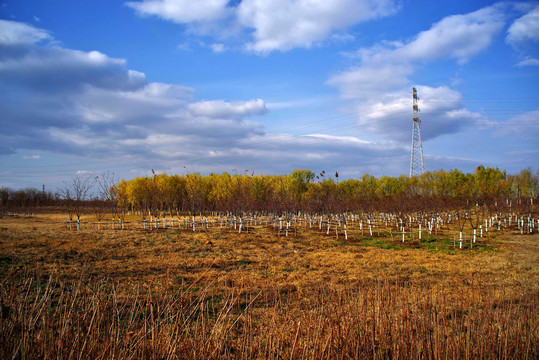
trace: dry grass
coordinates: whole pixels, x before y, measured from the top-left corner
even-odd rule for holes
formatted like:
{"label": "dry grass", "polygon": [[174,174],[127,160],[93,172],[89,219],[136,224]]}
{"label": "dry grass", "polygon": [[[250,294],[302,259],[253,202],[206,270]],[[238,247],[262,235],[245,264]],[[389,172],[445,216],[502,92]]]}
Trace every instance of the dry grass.
{"label": "dry grass", "polygon": [[387,236],[381,240],[352,236],[348,241],[301,230],[297,237],[280,237],[261,225],[249,233],[240,234],[218,229],[194,233],[189,231],[93,230],[71,231],[64,229],[65,214],[46,214],[30,218],[0,218],[0,262],[2,313],[0,348],[3,358],[314,358],[537,358],[539,354],[539,267],[539,235],[500,234],[478,241],[485,251],[468,250],[458,251],[442,241],[435,243],[441,248],[423,246],[417,241],[403,245]]}

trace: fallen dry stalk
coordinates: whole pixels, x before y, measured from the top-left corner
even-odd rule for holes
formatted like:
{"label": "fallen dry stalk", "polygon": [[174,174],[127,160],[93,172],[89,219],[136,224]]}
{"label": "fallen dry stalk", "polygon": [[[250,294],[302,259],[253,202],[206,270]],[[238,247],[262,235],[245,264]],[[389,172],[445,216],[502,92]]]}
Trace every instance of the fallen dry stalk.
{"label": "fallen dry stalk", "polygon": [[533,359],[539,355],[538,316],[539,295],[536,291],[507,294],[499,289],[480,286],[468,287],[455,296],[454,289],[407,281],[367,281],[342,289],[333,289],[324,285],[299,292],[285,293],[265,289],[255,294],[234,289],[229,293],[220,293],[209,287],[188,300],[183,293],[138,293],[117,297],[121,290],[120,284],[103,281],[96,282],[79,280],[63,282],[52,276],[46,281],[36,275],[28,274],[24,277],[8,279],[2,286],[2,309],[10,309],[1,319],[0,344],[2,358],[71,358],[84,359],[107,358],[166,358],[244,358],[391,358],[456,358],[469,359],[512,358]]}

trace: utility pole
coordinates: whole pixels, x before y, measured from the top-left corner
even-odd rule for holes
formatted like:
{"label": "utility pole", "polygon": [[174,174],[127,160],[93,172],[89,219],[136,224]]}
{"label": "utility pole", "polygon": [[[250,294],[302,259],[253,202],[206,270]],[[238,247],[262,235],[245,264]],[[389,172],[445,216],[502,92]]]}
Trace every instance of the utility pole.
{"label": "utility pole", "polygon": [[422,145],[421,141],[420,126],[421,122],[418,115],[419,113],[419,108],[418,104],[419,98],[417,95],[417,93],[415,86],[413,89],[413,117],[412,140],[411,154],[410,169],[410,177],[423,175],[424,171],[424,166]]}

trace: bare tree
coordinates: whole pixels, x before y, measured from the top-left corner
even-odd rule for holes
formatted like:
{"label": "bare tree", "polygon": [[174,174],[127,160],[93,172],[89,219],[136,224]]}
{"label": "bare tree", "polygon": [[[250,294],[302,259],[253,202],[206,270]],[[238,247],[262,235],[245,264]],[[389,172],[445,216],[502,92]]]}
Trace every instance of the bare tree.
{"label": "bare tree", "polygon": [[77,217],[77,230],[80,230],[80,222],[85,199],[86,201],[90,193],[96,182],[96,178],[92,176],[81,177],[77,176],[68,181],[64,182],[64,186],[61,190],[62,197],[68,201],[69,205],[69,211],[70,221],[72,220],[73,214]]}
{"label": "bare tree", "polygon": [[[114,218],[117,202],[117,194],[118,190],[116,186],[118,184],[119,180],[114,172],[107,171],[107,172],[100,175],[95,178],[98,189],[98,195],[100,200],[104,201],[104,205],[109,207],[112,219]],[[103,217],[102,215],[100,219],[97,220],[100,221]]]}

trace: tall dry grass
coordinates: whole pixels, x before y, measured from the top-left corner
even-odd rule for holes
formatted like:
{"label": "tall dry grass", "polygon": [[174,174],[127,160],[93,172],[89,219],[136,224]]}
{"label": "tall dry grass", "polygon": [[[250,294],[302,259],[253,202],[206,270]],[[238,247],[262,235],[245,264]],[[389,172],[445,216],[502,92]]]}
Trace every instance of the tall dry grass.
{"label": "tall dry grass", "polygon": [[531,288],[506,291],[501,288],[476,282],[458,289],[449,285],[397,280],[383,281],[365,280],[337,288],[323,284],[308,288],[264,288],[257,290],[234,287],[225,292],[209,284],[198,290],[192,286],[171,291],[153,291],[151,286],[133,291],[124,291],[121,283],[103,279],[62,280],[57,277],[28,273],[5,278],[1,284],[2,313],[0,327],[0,354],[3,359],[215,359],[220,358],[243,359],[335,359],[358,358],[395,359],[539,359],[538,313],[539,293]]}

